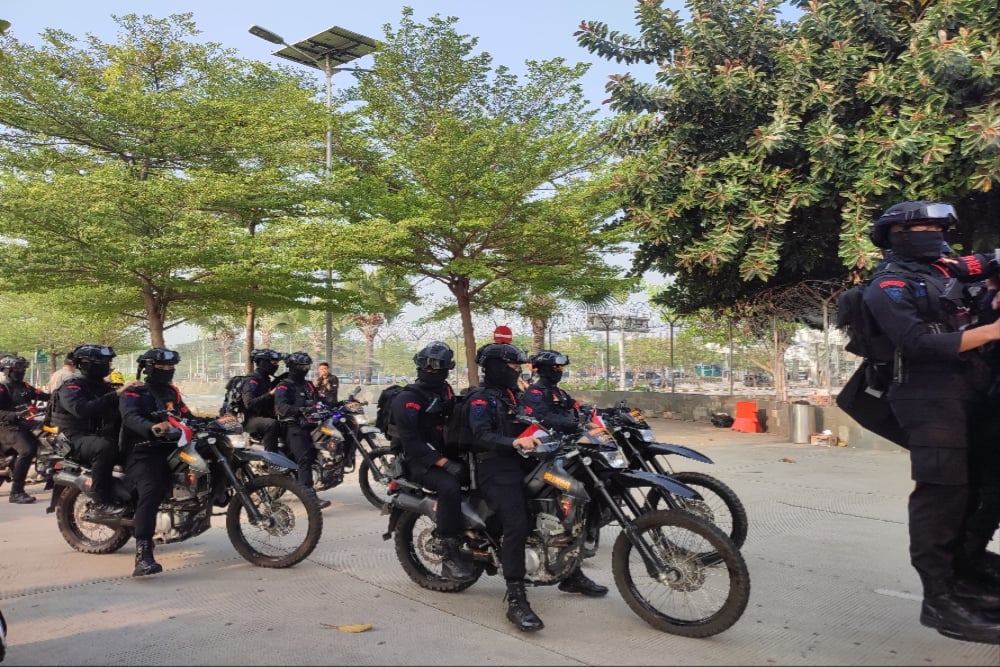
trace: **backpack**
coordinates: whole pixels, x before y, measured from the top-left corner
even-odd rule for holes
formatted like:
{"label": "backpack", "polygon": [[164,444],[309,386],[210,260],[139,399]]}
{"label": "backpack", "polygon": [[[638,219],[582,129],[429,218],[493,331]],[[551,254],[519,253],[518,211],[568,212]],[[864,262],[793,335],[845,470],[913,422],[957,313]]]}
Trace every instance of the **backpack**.
{"label": "backpack", "polygon": [[374,424],[388,439],[392,440],[392,435],[389,431],[391,424],[391,405],[394,398],[404,387],[398,384],[394,384],[385,388],[380,394],[377,400],[376,415]]}
{"label": "backpack", "polygon": [[463,453],[474,449],[474,436],[469,421],[470,412],[469,408],[473,398],[488,391],[483,387],[472,387],[455,396],[450,416],[444,427],[444,446],[448,452]]}
{"label": "backpack", "polygon": [[248,376],[246,375],[238,375],[230,378],[225,385],[225,393],[222,405],[219,411],[219,417],[227,414],[239,416],[244,415],[246,409],[242,397],[243,382]]}

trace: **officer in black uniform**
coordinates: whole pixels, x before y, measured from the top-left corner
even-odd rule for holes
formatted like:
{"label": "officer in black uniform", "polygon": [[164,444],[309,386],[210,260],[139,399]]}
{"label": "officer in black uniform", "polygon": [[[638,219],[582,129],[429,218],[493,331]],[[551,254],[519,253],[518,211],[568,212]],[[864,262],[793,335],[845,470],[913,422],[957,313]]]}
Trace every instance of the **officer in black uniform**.
{"label": "officer in black uniform", "polygon": [[403,463],[407,478],[437,492],[437,531],[444,548],[442,576],[455,580],[468,580],[477,576],[471,562],[461,551],[463,524],[461,513],[461,488],[468,476],[461,452],[448,451],[444,442],[444,426],[453,405],[454,394],[447,380],[450,371],[455,365],[453,350],[442,341],[432,341],[413,356],[418,380],[404,386],[392,401],[391,410],[395,433],[403,451]]}
{"label": "officer in black uniform", "polygon": [[40,442],[31,429],[31,425],[25,418],[25,411],[36,402],[49,400],[51,395],[36,388],[24,381],[25,374],[30,364],[24,357],[8,355],[0,359],[0,370],[4,373],[5,379],[0,385],[0,454],[8,455],[12,452],[16,455],[11,474],[11,489],[8,502],[16,504],[30,504],[35,502],[36,498],[26,493],[24,489],[26,478],[40,446]]}
{"label": "officer in black uniform", "polygon": [[113,468],[119,457],[119,435],[121,426],[120,397],[127,388],[141,383],[133,379],[116,389],[104,379],[110,373],[111,363],[116,355],[112,348],[100,345],[85,344],[77,347],[72,353],[72,361],[78,371],[76,376],[63,382],[52,399],[52,422],[69,440],[72,450],[72,458],[91,467],[92,494],[98,501],[90,511],[107,516],[117,516],[124,511],[125,505],[118,502],[113,495]]}
{"label": "officer in black uniform", "polygon": [[[551,350],[543,350],[528,359],[537,376],[537,380],[526,388],[521,397],[524,404],[525,414],[536,418],[546,430],[567,433],[577,433],[586,420],[580,411],[580,404],[558,385],[562,378],[564,367],[569,364],[569,357],[557,351]],[[591,580],[578,567],[558,585],[559,589],[565,592],[580,593],[589,597],[600,597],[607,594],[608,588]],[[595,538],[591,533],[599,529],[595,516],[593,521],[588,524],[588,540],[594,542]]]}
{"label": "officer in black uniform", "polygon": [[960,570],[970,507],[969,464],[970,420],[990,385],[989,369],[979,347],[1000,338],[1000,322],[976,327],[969,317],[977,307],[974,292],[984,286],[976,280],[984,268],[981,258],[974,256],[957,260],[943,257],[944,232],[958,220],[952,205],[925,201],[908,201],[889,207],[872,226],[871,237],[875,246],[891,250],[890,260],[866,289],[863,300],[896,349],[894,377],[887,394],[893,413],[906,435],[915,487],[909,499],[910,558],[924,586],[920,622],[952,638],[1000,644],[1000,619],[981,607],[1000,604],[1000,597],[969,581]]}
{"label": "officer in black uniform", "polygon": [[279,424],[275,414],[274,398],[276,382],[272,378],[277,371],[283,354],[270,349],[254,349],[251,353],[251,358],[255,365],[255,371],[244,379],[241,388],[241,395],[246,417],[244,424],[246,431],[259,440],[266,451],[278,452]]}
{"label": "officer in black uniform", "polygon": [[298,467],[298,480],[311,494],[321,509],[331,505],[330,501],[318,497],[314,488],[313,467],[317,454],[311,435],[312,427],[306,422],[306,414],[320,399],[313,384],[305,379],[313,363],[311,358],[304,350],[286,355],[287,376],[275,386],[274,400],[275,412],[284,429],[284,439]]}
{"label": "officer in black uniform", "polygon": [[477,355],[477,363],[483,370],[482,390],[469,398],[469,423],[473,436],[478,485],[491,509],[498,515],[502,528],[501,563],[507,586],[506,598],[508,602],[507,618],[522,631],[531,632],[542,629],[544,624],[531,608],[527,600],[524,582],[526,572],[525,555],[526,541],[530,530],[526,500],[522,482],[525,472],[523,460],[517,450],[531,451],[541,442],[534,436],[519,437],[526,427],[517,420],[518,403],[517,396],[521,367],[528,359],[523,352],[510,344],[489,344],[480,349]]}
{"label": "officer in black uniform", "polygon": [[133,530],[136,543],[136,555],[133,576],[144,576],[162,572],[162,566],[154,560],[153,539],[158,508],[171,484],[168,458],[176,446],[176,440],[164,437],[176,430],[166,418],[165,414],[170,411],[180,419],[191,414],[183,400],[180,391],[172,382],[176,367],[181,358],[177,352],[164,348],[153,348],[141,354],[137,360],[138,370],[136,379],[145,379],[144,383],[129,387],[122,393],[119,402],[122,419],[121,443],[126,459],[125,474],[136,498]]}

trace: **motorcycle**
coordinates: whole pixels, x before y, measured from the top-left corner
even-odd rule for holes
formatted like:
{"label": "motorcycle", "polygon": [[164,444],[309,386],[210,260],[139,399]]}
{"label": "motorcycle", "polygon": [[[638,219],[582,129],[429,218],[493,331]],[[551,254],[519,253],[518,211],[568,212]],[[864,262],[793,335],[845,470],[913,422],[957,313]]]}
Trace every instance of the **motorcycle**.
{"label": "motorcycle", "polygon": [[[697,492],[665,475],[627,468],[629,463],[611,434],[600,425],[590,424],[581,433],[547,436],[540,447],[522,454],[533,462],[524,479],[532,528],[526,547],[527,584],[554,585],[572,573],[581,564],[588,526],[597,511],[608,510],[622,530],[614,543],[612,565],[616,588],[634,613],[659,631],[690,637],[708,637],[725,631],[741,617],[749,600],[750,576],[740,551],[719,528],[690,513],[674,510],[649,510],[627,491],[635,487],[657,489],[666,494],[695,498]],[[461,550],[472,561],[476,576],[459,582],[441,576],[444,548],[436,530],[436,494],[400,476],[390,483],[390,500],[383,511],[389,514],[388,528],[382,539],[393,539],[397,558],[407,575],[419,586],[439,592],[464,591],[485,573],[491,576],[500,574],[501,529],[498,518],[473,487],[463,497],[462,510],[466,529]]]}
{"label": "motorcycle", "polygon": [[[26,420],[30,421],[30,430],[38,438],[40,445],[31,470],[26,477],[25,487],[35,484],[44,484],[44,490],[50,490],[53,485],[52,481],[55,470],[55,463],[65,457],[69,450],[68,443],[57,438],[58,428],[44,424],[46,403],[41,402],[28,406],[19,406],[19,410],[23,412]],[[5,482],[10,482],[12,478],[12,469],[17,456],[13,454],[0,456],[0,487]]]}
{"label": "motorcycle", "polygon": [[623,399],[614,408],[597,408],[597,414],[601,417],[628,459],[630,468],[668,475],[674,479],[698,491],[700,498],[688,498],[665,495],[654,489],[647,498],[651,508],[657,509],[663,506],[692,513],[721,528],[739,549],[744,545],[748,531],[748,517],[743,503],[734,491],[722,481],[708,474],[690,471],[675,471],[666,456],[677,455],[706,464],[714,464],[711,459],[693,449],[680,445],[656,442],[652,431],[641,410],[629,407]]}
{"label": "motorcycle", "polygon": [[[373,506],[381,508],[388,499],[387,488],[395,468],[395,456],[387,446],[379,446],[376,441],[381,431],[369,424],[363,408],[368,403],[359,401],[355,398],[362,388],[358,386],[349,397],[333,406],[317,403],[310,407],[303,419],[310,429],[317,456],[313,468],[314,488],[318,491],[329,489],[342,483],[346,472],[353,470],[357,453],[362,460],[358,471],[358,482],[364,496]],[[279,437],[279,448],[287,446]],[[253,443],[259,445],[259,440],[251,439]]]}
{"label": "motorcycle", "polygon": [[[288,568],[300,562],[311,554],[320,539],[323,525],[322,515],[314,497],[287,475],[256,475],[252,462],[259,461],[283,470],[295,468],[295,464],[282,454],[247,449],[240,422],[232,415],[209,419],[187,417],[184,421],[166,412],[164,416],[173,426],[161,439],[148,446],[173,447],[168,460],[173,484],[159,506],[153,540],[159,544],[181,542],[204,532],[210,527],[211,517],[225,514],[228,537],[237,552],[252,564],[267,568]],[[83,553],[105,554],[117,551],[133,536],[135,500],[126,486],[119,467],[114,472],[114,496],[127,507],[122,515],[114,517],[95,513],[93,507],[97,500],[88,495],[92,485],[91,471],[79,463],[66,459],[58,464],[54,480],[55,486],[47,513],[55,513],[60,533],[70,546]],[[226,508],[216,514],[214,508]]]}

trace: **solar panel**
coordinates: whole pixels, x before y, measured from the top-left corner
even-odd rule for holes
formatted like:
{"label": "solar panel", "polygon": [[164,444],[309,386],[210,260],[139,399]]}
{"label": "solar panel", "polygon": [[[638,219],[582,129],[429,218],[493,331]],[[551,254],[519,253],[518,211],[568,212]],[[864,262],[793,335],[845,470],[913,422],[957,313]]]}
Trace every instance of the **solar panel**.
{"label": "solar panel", "polygon": [[[337,26],[334,26],[294,44],[294,48],[286,47],[274,52],[275,56],[281,57],[303,65],[323,70],[325,59],[329,55],[331,66],[343,65],[355,59],[371,53],[376,49],[377,43],[371,38]],[[305,54],[316,58],[311,61]]]}

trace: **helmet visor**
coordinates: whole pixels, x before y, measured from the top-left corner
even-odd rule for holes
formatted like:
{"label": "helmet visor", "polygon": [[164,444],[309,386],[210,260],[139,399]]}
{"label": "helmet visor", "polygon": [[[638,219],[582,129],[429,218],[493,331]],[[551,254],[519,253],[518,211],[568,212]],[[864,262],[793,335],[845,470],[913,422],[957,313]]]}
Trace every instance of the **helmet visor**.
{"label": "helmet visor", "polygon": [[935,203],[926,205],[914,210],[905,212],[904,221],[931,220],[950,220],[954,222],[958,220],[956,211],[951,204],[939,203]]}
{"label": "helmet visor", "polygon": [[455,368],[455,362],[452,358],[447,360],[425,357],[418,359],[421,368],[429,368],[433,370],[449,370]]}

